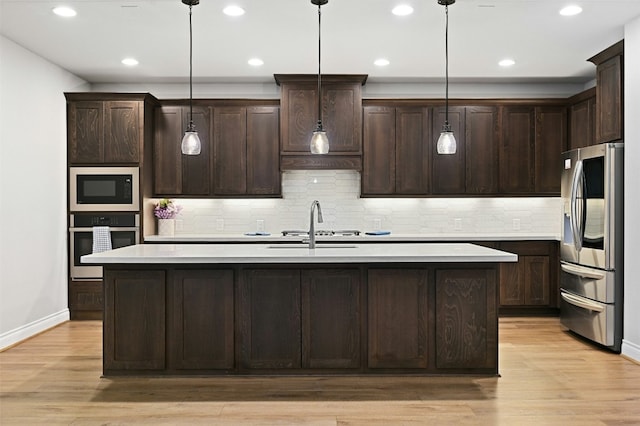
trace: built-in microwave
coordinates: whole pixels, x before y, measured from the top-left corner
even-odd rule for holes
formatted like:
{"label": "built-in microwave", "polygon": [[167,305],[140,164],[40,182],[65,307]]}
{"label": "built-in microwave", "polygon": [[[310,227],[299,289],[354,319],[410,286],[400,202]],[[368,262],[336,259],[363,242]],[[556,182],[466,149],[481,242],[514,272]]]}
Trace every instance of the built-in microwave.
{"label": "built-in microwave", "polygon": [[96,211],[100,212],[111,211],[139,211],[139,169],[135,167],[69,167],[69,208],[71,212]]}

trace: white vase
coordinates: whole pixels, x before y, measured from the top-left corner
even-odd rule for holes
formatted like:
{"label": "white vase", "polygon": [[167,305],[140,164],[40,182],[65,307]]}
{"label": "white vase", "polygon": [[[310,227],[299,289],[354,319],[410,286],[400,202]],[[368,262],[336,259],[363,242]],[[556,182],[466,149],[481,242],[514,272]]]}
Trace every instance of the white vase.
{"label": "white vase", "polygon": [[174,236],[175,228],[175,219],[158,219],[158,235],[163,236]]}

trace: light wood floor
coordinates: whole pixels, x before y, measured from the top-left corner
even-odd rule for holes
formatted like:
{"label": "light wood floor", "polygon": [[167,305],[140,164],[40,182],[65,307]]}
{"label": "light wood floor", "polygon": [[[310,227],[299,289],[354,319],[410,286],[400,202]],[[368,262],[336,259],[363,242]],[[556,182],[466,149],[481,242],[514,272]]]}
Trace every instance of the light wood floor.
{"label": "light wood floor", "polygon": [[640,425],[640,366],[622,357],[594,347],[562,329],[557,318],[503,318],[500,322],[500,378],[430,377],[307,377],[261,378],[236,377],[220,378],[101,378],[101,322],[68,322],[0,354],[0,425],[71,424],[75,425],[124,424],[297,425],[555,425]]}

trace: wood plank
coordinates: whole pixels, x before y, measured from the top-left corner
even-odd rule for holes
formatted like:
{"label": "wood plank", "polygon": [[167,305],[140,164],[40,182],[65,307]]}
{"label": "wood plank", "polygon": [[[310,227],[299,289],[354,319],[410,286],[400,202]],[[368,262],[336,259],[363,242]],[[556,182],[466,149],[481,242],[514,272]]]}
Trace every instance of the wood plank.
{"label": "wood plank", "polygon": [[564,330],[556,318],[500,318],[500,377],[239,377],[101,378],[102,323],[98,321],[70,321],[0,353],[0,425],[45,424],[116,424],[137,423],[170,424],[262,425],[270,424],[323,425],[455,424],[460,425],[495,424],[585,426],[595,425],[636,424],[640,418],[640,365],[589,343]]}

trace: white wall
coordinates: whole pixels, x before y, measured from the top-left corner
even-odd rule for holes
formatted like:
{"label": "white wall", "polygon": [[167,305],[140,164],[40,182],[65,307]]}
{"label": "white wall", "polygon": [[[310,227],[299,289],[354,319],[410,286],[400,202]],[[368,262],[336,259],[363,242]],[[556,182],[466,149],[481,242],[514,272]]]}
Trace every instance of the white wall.
{"label": "white wall", "polygon": [[622,349],[622,353],[640,362],[640,265],[638,261],[640,257],[640,228],[637,221],[640,216],[640,167],[640,115],[640,16],[625,26],[625,165],[625,282],[624,333]]}
{"label": "white wall", "polygon": [[66,105],[63,91],[88,90],[88,85],[82,80],[25,49],[4,37],[0,36],[0,301],[0,349],[68,319],[67,293],[66,166]]}

